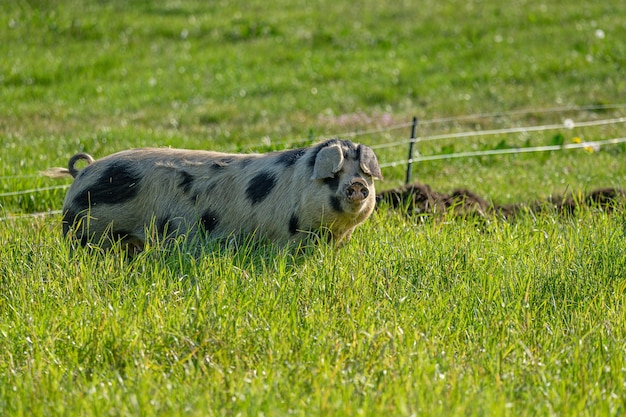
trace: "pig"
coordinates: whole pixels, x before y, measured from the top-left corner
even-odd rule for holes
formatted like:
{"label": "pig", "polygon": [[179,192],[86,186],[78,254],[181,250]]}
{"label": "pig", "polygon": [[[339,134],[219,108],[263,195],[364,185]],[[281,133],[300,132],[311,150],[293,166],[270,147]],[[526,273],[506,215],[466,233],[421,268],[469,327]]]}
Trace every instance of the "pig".
{"label": "pig", "polygon": [[[374,180],[383,179],[377,157],[371,148],[347,140],[331,139],[309,147],[266,153],[235,154],[208,151],[162,148],[129,149],[97,160],[82,152],[70,158],[68,169],[62,169],[61,174],[75,177],[68,191],[62,209],[63,235],[75,237],[82,245],[108,248],[118,241],[135,251],[141,251],[150,236],[165,239],[185,234],[193,241],[197,238],[223,239],[240,238],[266,239],[279,245],[298,244],[325,229],[331,241],[341,246],[348,241],[356,227],[367,219],[374,209],[376,201]],[[87,165],[80,170],[74,166],[83,159]]]}

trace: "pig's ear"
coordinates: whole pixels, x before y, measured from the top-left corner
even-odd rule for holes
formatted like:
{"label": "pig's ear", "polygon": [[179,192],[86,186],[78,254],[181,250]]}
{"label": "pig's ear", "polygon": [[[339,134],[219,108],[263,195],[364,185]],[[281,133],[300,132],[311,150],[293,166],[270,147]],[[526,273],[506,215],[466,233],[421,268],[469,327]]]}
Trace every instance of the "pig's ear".
{"label": "pig's ear", "polygon": [[337,143],[323,148],[318,152],[313,169],[313,174],[312,179],[320,179],[331,178],[340,170],[343,165],[344,159],[342,149]]}
{"label": "pig's ear", "polygon": [[373,150],[366,146],[360,145],[360,159],[359,161],[361,169],[367,174],[370,174],[373,178],[381,180],[383,179],[379,164],[376,156]]}

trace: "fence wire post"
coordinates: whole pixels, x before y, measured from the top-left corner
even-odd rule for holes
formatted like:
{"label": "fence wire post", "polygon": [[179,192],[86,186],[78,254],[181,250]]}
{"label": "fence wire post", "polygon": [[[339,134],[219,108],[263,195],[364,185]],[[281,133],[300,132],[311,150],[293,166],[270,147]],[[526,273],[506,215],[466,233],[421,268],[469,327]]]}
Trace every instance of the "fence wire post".
{"label": "fence wire post", "polygon": [[413,151],[414,145],[416,141],[416,130],[418,122],[418,118],[413,116],[412,124],[410,141],[409,146],[408,161],[405,182],[405,184],[409,184],[411,180],[412,170],[412,165]]}

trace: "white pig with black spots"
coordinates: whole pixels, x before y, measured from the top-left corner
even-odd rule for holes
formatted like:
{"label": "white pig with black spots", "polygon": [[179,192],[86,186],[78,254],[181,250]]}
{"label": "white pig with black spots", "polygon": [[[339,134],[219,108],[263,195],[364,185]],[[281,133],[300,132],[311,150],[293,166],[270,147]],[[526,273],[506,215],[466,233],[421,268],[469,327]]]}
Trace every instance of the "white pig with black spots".
{"label": "white pig with black spots", "polygon": [[[118,240],[134,250],[142,250],[150,232],[162,238],[185,234],[191,238],[202,237],[214,238],[249,237],[267,239],[281,245],[299,242],[325,229],[333,241],[341,245],[349,240],[355,228],[369,217],[375,206],[374,180],[383,178],[377,158],[371,148],[346,140],[332,139],[309,147],[262,154],[232,154],[207,151],[155,148],[125,150],[97,160],[84,152],[70,158],[68,169],[57,169],[57,175],[72,175],[75,179],[66,196],[63,207],[63,233],[77,239],[84,245],[95,245],[105,248]],[[79,171],[74,165],[81,159],[88,164]]]}

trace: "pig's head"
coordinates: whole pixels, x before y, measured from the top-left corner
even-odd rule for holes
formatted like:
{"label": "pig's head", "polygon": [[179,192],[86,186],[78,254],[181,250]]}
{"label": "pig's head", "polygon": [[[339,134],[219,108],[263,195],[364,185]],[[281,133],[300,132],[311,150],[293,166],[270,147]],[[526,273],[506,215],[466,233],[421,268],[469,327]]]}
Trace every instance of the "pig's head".
{"label": "pig's head", "polygon": [[316,180],[322,180],[331,190],[330,205],[335,211],[344,212],[358,213],[364,210],[370,210],[373,206],[375,199],[374,179],[383,179],[378,161],[372,149],[366,146],[357,144],[347,141],[336,140],[321,148],[316,155],[312,178]]}

